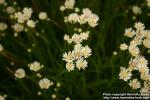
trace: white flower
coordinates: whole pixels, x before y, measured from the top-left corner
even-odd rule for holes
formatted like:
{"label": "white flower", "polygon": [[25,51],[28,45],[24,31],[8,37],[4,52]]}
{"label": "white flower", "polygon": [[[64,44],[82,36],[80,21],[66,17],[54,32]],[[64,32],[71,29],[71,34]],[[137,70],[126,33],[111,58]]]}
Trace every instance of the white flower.
{"label": "white flower", "polygon": [[46,12],[40,12],[39,15],[39,19],[43,20],[47,19],[48,16]]}
{"label": "white flower", "polygon": [[46,78],[44,78],[39,81],[39,85],[41,89],[48,89],[50,85],[50,80]]}
{"label": "white flower", "polygon": [[134,26],[135,27],[137,31],[141,31],[145,29],[145,28],[144,24],[140,22],[136,22]]}
{"label": "white flower", "polygon": [[139,60],[137,62],[137,66],[138,68],[143,67],[147,67],[148,63],[148,61],[144,58],[146,57],[140,56],[136,59]]}
{"label": "white flower", "polygon": [[68,22],[73,23],[77,23],[79,19],[79,15],[77,13],[73,13],[69,15],[68,18]]}
{"label": "white flower", "polygon": [[74,60],[74,56],[72,52],[70,50],[67,54],[66,51],[63,55],[63,60],[67,62],[72,62]]}
{"label": "white flower", "polygon": [[150,39],[144,39],[143,41],[143,45],[147,48],[150,48]]}
{"label": "white flower", "polygon": [[2,31],[6,30],[8,26],[7,25],[6,23],[0,22],[0,31]]}
{"label": "white flower", "polygon": [[137,48],[137,43],[135,41],[131,41],[129,48],[129,53],[133,56],[137,56],[140,52],[138,46]]}
{"label": "white flower", "polygon": [[134,33],[136,32],[132,31],[132,28],[127,28],[126,30],[125,28],[125,32],[124,35],[128,37],[132,37],[136,34]]}
{"label": "white flower", "polygon": [[[150,75],[148,74],[149,72],[149,68],[147,66],[147,68],[143,67],[142,71],[142,73],[140,69],[141,75],[140,73],[140,78],[145,81],[146,81],[150,80]],[[148,72],[147,70],[148,69]]]}
{"label": "white flower", "polygon": [[73,9],[75,4],[75,0],[66,0],[64,4],[65,8],[68,9]]}
{"label": "white flower", "polygon": [[145,78],[148,78],[149,70],[149,69],[146,65],[145,67],[143,66],[139,66],[138,69],[141,74],[141,79],[145,80]]}
{"label": "white flower", "polygon": [[82,55],[86,58],[90,56],[92,51],[89,47],[90,46],[84,46],[86,47],[82,47],[81,52]]}
{"label": "white flower", "polygon": [[88,21],[89,26],[94,27],[98,25],[98,23],[97,23],[99,19],[99,17],[95,14],[91,14],[88,19],[87,21]]}
{"label": "white flower", "polygon": [[120,45],[120,49],[123,50],[129,49],[128,48],[128,46],[124,43]]}
{"label": "white flower", "polygon": [[136,57],[133,59],[131,58],[129,62],[129,69],[130,71],[134,70],[138,70],[137,65],[136,67],[138,60],[137,61],[138,57]]}
{"label": "white flower", "polygon": [[3,45],[0,44],[0,52],[3,51]]}
{"label": "white flower", "polygon": [[75,69],[73,68],[75,67],[73,63],[74,62],[70,62],[66,63],[66,68],[69,72]]}
{"label": "white flower", "polygon": [[144,33],[145,38],[150,39],[150,30],[145,30]]}
{"label": "white flower", "polygon": [[80,35],[81,39],[86,40],[88,39],[89,35],[89,31],[85,32],[80,33]]}
{"label": "white flower", "polygon": [[81,57],[78,61],[77,59],[76,66],[79,70],[81,69],[85,69],[86,68],[88,63],[87,62],[87,61],[82,58]]}
{"label": "white flower", "polygon": [[5,100],[5,97],[1,95],[0,96],[0,100]]}
{"label": "white flower", "polygon": [[27,26],[31,28],[34,28],[36,26],[36,22],[35,22],[32,20],[28,20],[27,22]]}
{"label": "white flower", "polygon": [[0,4],[4,4],[5,2],[5,0],[0,0]]}
{"label": "white flower", "polygon": [[82,46],[81,44],[75,44],[74,46],[74,50],[81,50]]}
{"label": "white flower", "polygon": [[23,9],[23,13],[25,20],[29,20],[30,19],[33,12],[34,11],[30,8],[26,7]]}
{"label": "white flower", "polygon": [[61,5],[63,6],[60,6],[60,11],[63,11],[61,12],[65,11],[65,6]]}
{"label": "white flower", "polygon": [[119,75],[120,79],[124,80],[125,81],[129,80],[130,79],[132,75],[130,71],[129,70],[122,67],[121,66],[121,71]]}
{"label": "white flower", "polygon": [[82,41],[81,37],[80,36],[80,35],[75,33],[72,37],[72,41],[77,44],[81,43]]}
{"label": "white flower", "polygon": [[85,8],[82,10],[83,14],[88,15],[92,14],[91,10],[89,8]]}
{"label": "white flower", "polygon": [[136,35],[136,37],[134,37],[132,41],[133,41],[137,44],[135,45],[141,45],[142,43],[143,36]]}
{"label": "white flower", "polygon": [[6,12],[9,14],[13,14],[15,11],[15,9],[13,7],[9,6],[6,8]]}
{"label": "white flower", "polygon": [[36,72],[40,70],[40,69],[44,67],[44,66],[39,63],[40,62],[34,61],[33,63],[29,64],[28,65],[31,71],[32,70]]}
{"label": "white flower", "polygon": [[146,88],[142,88],[140,92],[141,92],[141,95],[146,96],[144,95],[149,95],[150,94],[150,90]]}
{"label": "white flower", "polygon": [[67,35],[65,33],[64,37],[64,41],[65,39],[69,44],[72,43],[72,39]]}
{"label": "white flower", "polygon": [[20,24],[16,23],[17,24],[13,25],[14,30],[17,32],[22,32],[24,30],[24,26]]}
{"label": "white flower", "polygon": [[130,83],[129,84],[132,89],[137,89],[141,87],[141,83],[136,79],[130,80]]}
{"label": "white flower", "polygon": [[132,12],[137,15],[140,15],[142,12],[141,8],[137,6],[133,6],[132,8]]}
{"label": "white flower", "polygon": [[82,55],[81,48],[82,50],[81,44],[77,44],[74,46],[74,50],[72,52],[74,56],[75,59],[78,59],[82,57]]}
{"label": "white flower", "polygon": [[17,14],[16,12],[14,17],[17,19],[18,23],[24,23],[26,20],[24,16],[21,12],[17,12]]}
{"label": "white flower", "polygon": [[150,7],[150,0],[146,0],[147,3],[147,7]]}
{"label": "white flower", "polygon": [[21,68],[18,68],[15,72],[15,77],[20,78],[24,78],[25,76],[25,70]]}
{"label": "white flower", "polygon": [[[92,15],[92,13],[91,10],[89,8],[85,8],[82,11],[83,14],[80,15],[80,17],[79,17],[79,21],[78,21],[80,24],[84,24],[89,21],[89,24],[93,25],[91,23],[92,23],[92,19],[91,19],[92,17],[94,17],[95,15]],[[95,17],[96,18],[95,20],[97,20],[97,18]],[[91,17],[91,18],[90,17]],[[91,21],[90,20],[91,20]]]}

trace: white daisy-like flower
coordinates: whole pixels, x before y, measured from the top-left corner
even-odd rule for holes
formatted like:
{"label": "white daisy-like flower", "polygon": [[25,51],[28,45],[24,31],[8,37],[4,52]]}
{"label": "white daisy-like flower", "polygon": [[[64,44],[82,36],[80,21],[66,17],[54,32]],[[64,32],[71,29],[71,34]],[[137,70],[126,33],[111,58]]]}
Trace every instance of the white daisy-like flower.
{"label": "white daisy-like flower", "polygon": [[85,32],[80,33],[80,35],[81,39],[86,40],[88,39],[89,35],[89,31]]}
{"label": "white daisy-like flower", "polygon": [[91,15],[92,13],[90,9],[88,8],[84,8],[82,11],[83,14],[87,15]]}
{"label": "white daisy-like flower", "polygon": [[68,22],[73,23],[77,23],[79,19],[79,15],[77,13],[73,13],[71,14],[67,17],[68,19],[67,18]]}
{"label": "white daisy-like flower", "polygon": [[142,88],[140,92],[141,92],[141,95],[146,96],[144,95],[149,95],[150,94],[150,90],[146,88]]}
{"label": "white daisy-like flower", "polygon": [[82,41],[81,37],[80,36],[80,35],[75,33],[72,37],[72,41],[77,44],[81,43]]}
{"label": "white daisy-like flower", "polygon": [[137,66],[138,68],[143,67],[147,67],[148,63],[148,62],[145,58],[144,56],[140,56],[136,59],[139,60],[137,62]]}
{"label": "white daisy-like flower", "polygon": [[30,19],[33,12],[32,8],[25,7],[23,10],[23,15],[25,19],[25,20],[29,20]]}
{"label": "white daisy-like flower", "polygon": [[14,14],[16,15],[14,17],[17,19],[18,23],[24,23],[26,20],[23,14],[24,13],[18,12]]}
{"label": "white daisy-like flower", "polygon": [[150,48],[150,39],[147,38],[143,40],[143,44],[146,48]]}
{"label": "white daisy-like flower", "polygon": [[74,56],[72,52],[70,50],[67,54],[66,51],[63,55],[63,60],[67,62],[72,62],[74,60]]}
{"label": "white daisy-like flower", "polygon": [[25,76],[25,70],[22,68],[18,68],[15,72],[15,77],[18,78],[24,78]]}
{"label": "white daisy-like flower", "polygon": [[138,61],[138,57],[133,58],[135,59],[132,58],[130,59],[129,64],[129,69],[130,71],[134,70],[138,70],[137,65]]}
{"label": "white daisy-like flower", "polygon": [[132,29],[133,28],[128,28],[124,30],[126,31],[125,32],[124,35],[128,37],[132,37],[136,34],[135,33]]}
{"label": "white daisy-like flower", "polygon": [[140,15],[142,12],[141,8],[137,6],[133,6],[132,8],[132,12],[137,15]]}
{"label": "white daisy-like flower", "polygon": [[138,47],[129,46],[129,51],[132,56],[138,56],[138,55],[140,52]]}
{"label": "white daisy-like flower", "polygon": [[64,41],[65,39],[69,44],[72,43],[72,39],[67,35],[65,33],[64,37]]}
{"label": "white daisy-like flower", "polygon": [[120,49],[123,50],[129,49],[128,48],[128,46],[124,43],[120,45]]}
{"label": "white daisy-like flower", "polygon": [[88,63],[87,62],[87,61],[82,58],[81,58],[77,60],[76,63],[76,67],[80,70],[81,69],[85,69],[86,68]]}
{"label": "white daisy-like flower", "polygon": [[141,83],[136,79],[132,79],[134,80],[130,80],[129,84],[132,89],[136,89],[141,88]]}
{"label": "white daisy-like flower", "polygon": [[86,58],[92,55],[92,53],[91,55],[92,51],[89,47],[89,46],[86,45],[85,47],[82,47],[81,52],[82,55]]}
{"label": "white daisy-like flower", "polygon": [[68,9],[73,9],[75,4],[75,0],[66,0],[64,4],[65,8]]}
{"label": "white daisy-like flower", "polygon": [[150,7],[150,0],[146,0],[147,6],[148,7]]}
{"label": "white daisy-like flower", "polygon": [[39,15],[39,19],[43,20],[47,19],[48,16],[46,12],[40,12]]}
{"label": "white daisy-like flower", "polygon": [[24,30],[24,26],[21,24],[17,23],[12,26],[16,32],[22,32]]}
{"label": "white daisy-like flower", "polygon": [[68,71],[69,72],[73,70],[74,70],[75,66],[74,66],[73,62],[70,62],[66,63],[66,68]]}
{"label": "white daisy-like flower", "polygon": [[35,61],[33,63],[29,64],[28,65],[30,69],[31,70],[36,72],[40,70],[41,70],[42,67],[43,69],[44,65],[41,65],[39,62]]}
{"label": "white daisy-like flower", "polygon": [[0,22],[0,31],[2,31],[6,30],[8,26],[7,25],[6,23]]}
{"label": "white daisy-like flower", "polygon": [[28,20],[27,22],[27,26],[31,28],[34,28],[36,26],[36,22],[32,20]]}
{"label": "white daisy-like flower", "polygon": [[129,80],[129,78],[130,80],[132,75],[131,72],[129,70],[123,67],[121,67],[121,70],[119,75],[120,79],[124,80],[125,81]]}
{"label": "white daisy-like flower", "polygon": [[48,89],[50,86],[50,80],[46,78],[44,78],[39,81],[39,85],[41,89]]}
{"label": "white daisy-like flower", "polygon": [[6,9],[6,11],[8,14],[12,14],[16,12],[15,11],[14,7],[10,6],[9,5]]}
{"label": "white daisy-like flower", "polygon": [[137,31],[141,31],[145,29],[145,25],[144,24],[140,22],[136,22],[134,26],[135,27]]}
{"label": "white daisy-like flower", "polygon": [[88,19],[88,22],[89,26],[94,27],[98,25],[98,23],[97,23],[99,19],[99,17],[95,14],[91,14]]}

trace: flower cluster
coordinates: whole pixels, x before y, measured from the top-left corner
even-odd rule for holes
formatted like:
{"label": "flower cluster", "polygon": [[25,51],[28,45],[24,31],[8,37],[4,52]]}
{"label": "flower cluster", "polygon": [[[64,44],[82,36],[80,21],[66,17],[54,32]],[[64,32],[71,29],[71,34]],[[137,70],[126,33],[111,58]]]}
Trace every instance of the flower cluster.
{"label": "flower cluster", "polygon": [[87,24],[91,27],[94,27],[98,25],[98,23],[97,23],[99,19],[99,18],[96,14],[92,13],[92,12],[89,8],[85,8],[82,10],[82,14],[80,15],[77,13],[72,13],[68,16],[65,17],[65,22],[69,22],[74,24],[77,23],[82,24],[80,25],[87,23],[89,23]]}
{"label": "flower cluster", "polygon": [[[125,31],[124,35],[132,39],[128,45],[125,43],[124,43],[120,45],[120,49],[124,51],[124,50],[128,50],[128,51],[131,56],[131,58],[129,62],[129,68],[121,67],[121,71],[119,75],[122,80],[126,81],[130,80],[129,85],[130,85],[132,89],[137,89],[141,88],[141,93],[146,92],[146,93],[150,93],[150,74],[148,65],[148,61],[144,56],[142,51],[143,49],[141,48],[146,48],[148,51],[150,48],[150,30],[145,30],[145,27],[143,23],[139,22],[138,22],[134,24],[134,29],[132,28],[127,28]],[[132,78],[133,75],[134,77],[136,76],[131,73],[134,71],[138,71],[140,76],[140,78],[138,81],[138,77],[133,79]],[[143,81],[140,81],[141,80]]]}
{"label": "flower cluster", "polygon": [[[91,48],[87,45],[84,46],[82,43],[83,41],[88,40],[90,32],[88,31],[83,32],[81,28],[76,28],[73,30],[77,33],[75,33],[70,37],[69,35],[65,34],[64,39],[66,41],[70,44],[74,44],[74,46],[73,50],[69,51],[70,52],[65,52],[63,55],[63,59],[66,63],[66,68],[69,72],[73,70],[76,66],[79,70],[84,69],[88,66],[88,62],[86,60],[90,55],[91,57],[92,52]],[[99,23],[97,23],[99,19],[99,17],[95,14],[91,12],[89,8],[86,8],[82,10],[82,14],[80,16],[77,12],[81,11],[76,7],[75,9],[76,13],[72,13],[67,16],[64,18],[64,22],[73,24],[78,23],[81,25],[82,23],[82,25],[88,23],[88,24],[90,27],[94,27]],[[61,12],[62,10],[60,6]],[[75,3],[73,2],[72,2],[73,4],[72,5]],[[74,7],[73,5],[72,7]]]}

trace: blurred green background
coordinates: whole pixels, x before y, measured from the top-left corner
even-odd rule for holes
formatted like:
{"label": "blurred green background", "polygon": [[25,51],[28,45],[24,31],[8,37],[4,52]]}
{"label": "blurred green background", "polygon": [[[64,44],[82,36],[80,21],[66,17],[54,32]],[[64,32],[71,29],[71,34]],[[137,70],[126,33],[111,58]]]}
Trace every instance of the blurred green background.
{"label": "blurred green background", "polygon": [[[37,60],[46,67],[41,71],[44,76],[52,80],[57,82],[61,82],[62,86],[59,90],[58,96],[59,100],[64,100],[67,96],[71,98],[71,100],[102,100],[103,94],[105,92],[113,93],[134,92],[138,92],[140,90],[134,91],[130,88],[126,82],[119,80],[119,76],[120,66],[128,66],[129,57],[127,52],[123,52],[119,51],[119,44],[128,40],[123,35],[125,28],[129,27],[133,27],[135,22],[140,21],[144,23],[147,29],[149,29],[150,23],[149,16],[147,15],[150,11],[145,5],[144,0],[76,0],[75,6],[81,8],[79,9],[88,8],[92,11],[99,16],[99,25],[95,29],[91,29],[90,38],[86,43],[92,48],[92,56],[88,60],[88,68],[80,71],[76,69],[72,72],[68,72],[65,67],[65,63],[62,59],[62,55],[65,51],[70,50],[67,43],[63,39],[64,34],[73,34],[73,25],[65,24],[63,20],[64,16],[69,14],[64,13],[59,10],[59,8],[64,2],[64,0],[16,0],[21,9],[24,7],[32,7],[34,12],[35,13],[43,11],[47,12],[51,20],[50,22],[44,21],[40,21],[36,28],[37,32],[41,35],[38,37],[35,36],[35,31],[23,32],[17,38],[13,37],[13,31],[8,29],[5,37],[0,37],[0,42],[4,47],[6,51],[4,55],[2,53],[0,56],[0,94],[7,94],[8,96],[7,100],[50,100],[50,97],[53,92],[52,88],[47,92],[40,96],[37,95],[38,85],[35,75],[31,73],[27,67],[27,64]],[[9,69],[14,70],[19,67],[22,67],[26,69],[30,77],[26,79],[16,80],[12,74]],[[137,19],[133,19],[134,14],[132,13],[131,8],[133,5],[137,5],[141,7],[143,13],[135,17]],[[0,22],[7,22],[9,26],[13,22],[9,19],[2,18],[7,14],[2,12],[2,6],[0,9]],[[10,63],[12,59],[16,60],[15,66],[11,66]],[[32,51],[31,53],[26,52],[28,48],[32,48]],[[112,54],[115,51],[119,52],[116,56]],[[8,0],[8,4],[12,4],[12,0]],[[32,43],[36,44],[36,46],[32,47]],[[33,16],[37,19],[37,14]],[[82,30],[90,29],[85,27],[86,28]]]}

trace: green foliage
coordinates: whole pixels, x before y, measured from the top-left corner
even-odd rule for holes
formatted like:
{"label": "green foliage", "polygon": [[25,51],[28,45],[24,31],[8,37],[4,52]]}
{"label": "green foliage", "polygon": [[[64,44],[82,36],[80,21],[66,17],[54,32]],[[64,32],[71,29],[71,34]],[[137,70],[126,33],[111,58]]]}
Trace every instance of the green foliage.
{"label": "green foliage", "polygon": [[[128,40],[122,36],[126,27],[132,26],[137,21],[142,21],[148,29],[150,24],[149,17],[146,15],[148,11],[147,9],[143,8],[143,13],[134,20],[132,11],[128,9],[133,5],[139,5],[142,0],[77,0],[76,6],[80,8],[89,8],[100,17],[99,24],[90,34],[90,38],[87,43],[92,49],[92,56],[88,60],[89,64],[87,69],[80,71],[76,70],[69,72],[66,70],[64,61],[62,61],[62,54],[68,49],[68,45],[63,38],[64,34],[72,34],[73,28],[70,24],[64,24],[63,19],[65,14],[59,10],[60,5],[65,1],[63,0],[17,0],[18,5],[22,8],[25,7],[32,7],[34,12],[38,13],[42,11],[47,12],[50,18],[50,22],[44,21],[39,22],[36,28],[36,31],[31,29],[27,32],[22,32],[16,39],[13,35],[13,31],[9,28],[6,32],[6,37],[0,37],[0,43],[3,44],[5,50],[0,56],[0,94],[8,94],[8,100],[47,100],[51,95],[54,91],[48,91],[44,94],[40,96],[37,95],[37,90],[39,89],[37,80],[35,76],[31,73],[27,67],[27,64],[32,62],[36,60],[43,64],[45,67],[41,72],[44,76],[52,80],[57,82],[61,82],[62,86],[59,90],[59,96],[60,100],[64,100],[68,96],[73,100],[101,100],[104,92],[114,93],[134,92],[138,92],[132,90],[123,80],[119,80],[119,76],[120,66],[128,66],[129,57],[121,51],[119,51],[119,45],[124,41]],[[16,80],[12,72],[18,67],[22,67],[26,69],[30,76],[26,79],[22,79]],[[12,20],[3,18],[4,14],[1,12],[0,17],[0,21],[5,22],[9,25],[13,22]],[[114,56],[112,51],[118,51],[118,55]],[[28,48],[32,49],[31,53],[26,52]],[[11,67],[10,62],[14,61],[15,65]],[[13,1],[9,0],[7,4],[11,4]],[[37,38],[36,33],[40,34]],[[33,44],[37,45],[34,47],[31,45]],[[0,11],[4,8],[0,7]],[[37,18],[37,14],[33,17]],[[128,13],[125,11],[128,10]]]}

